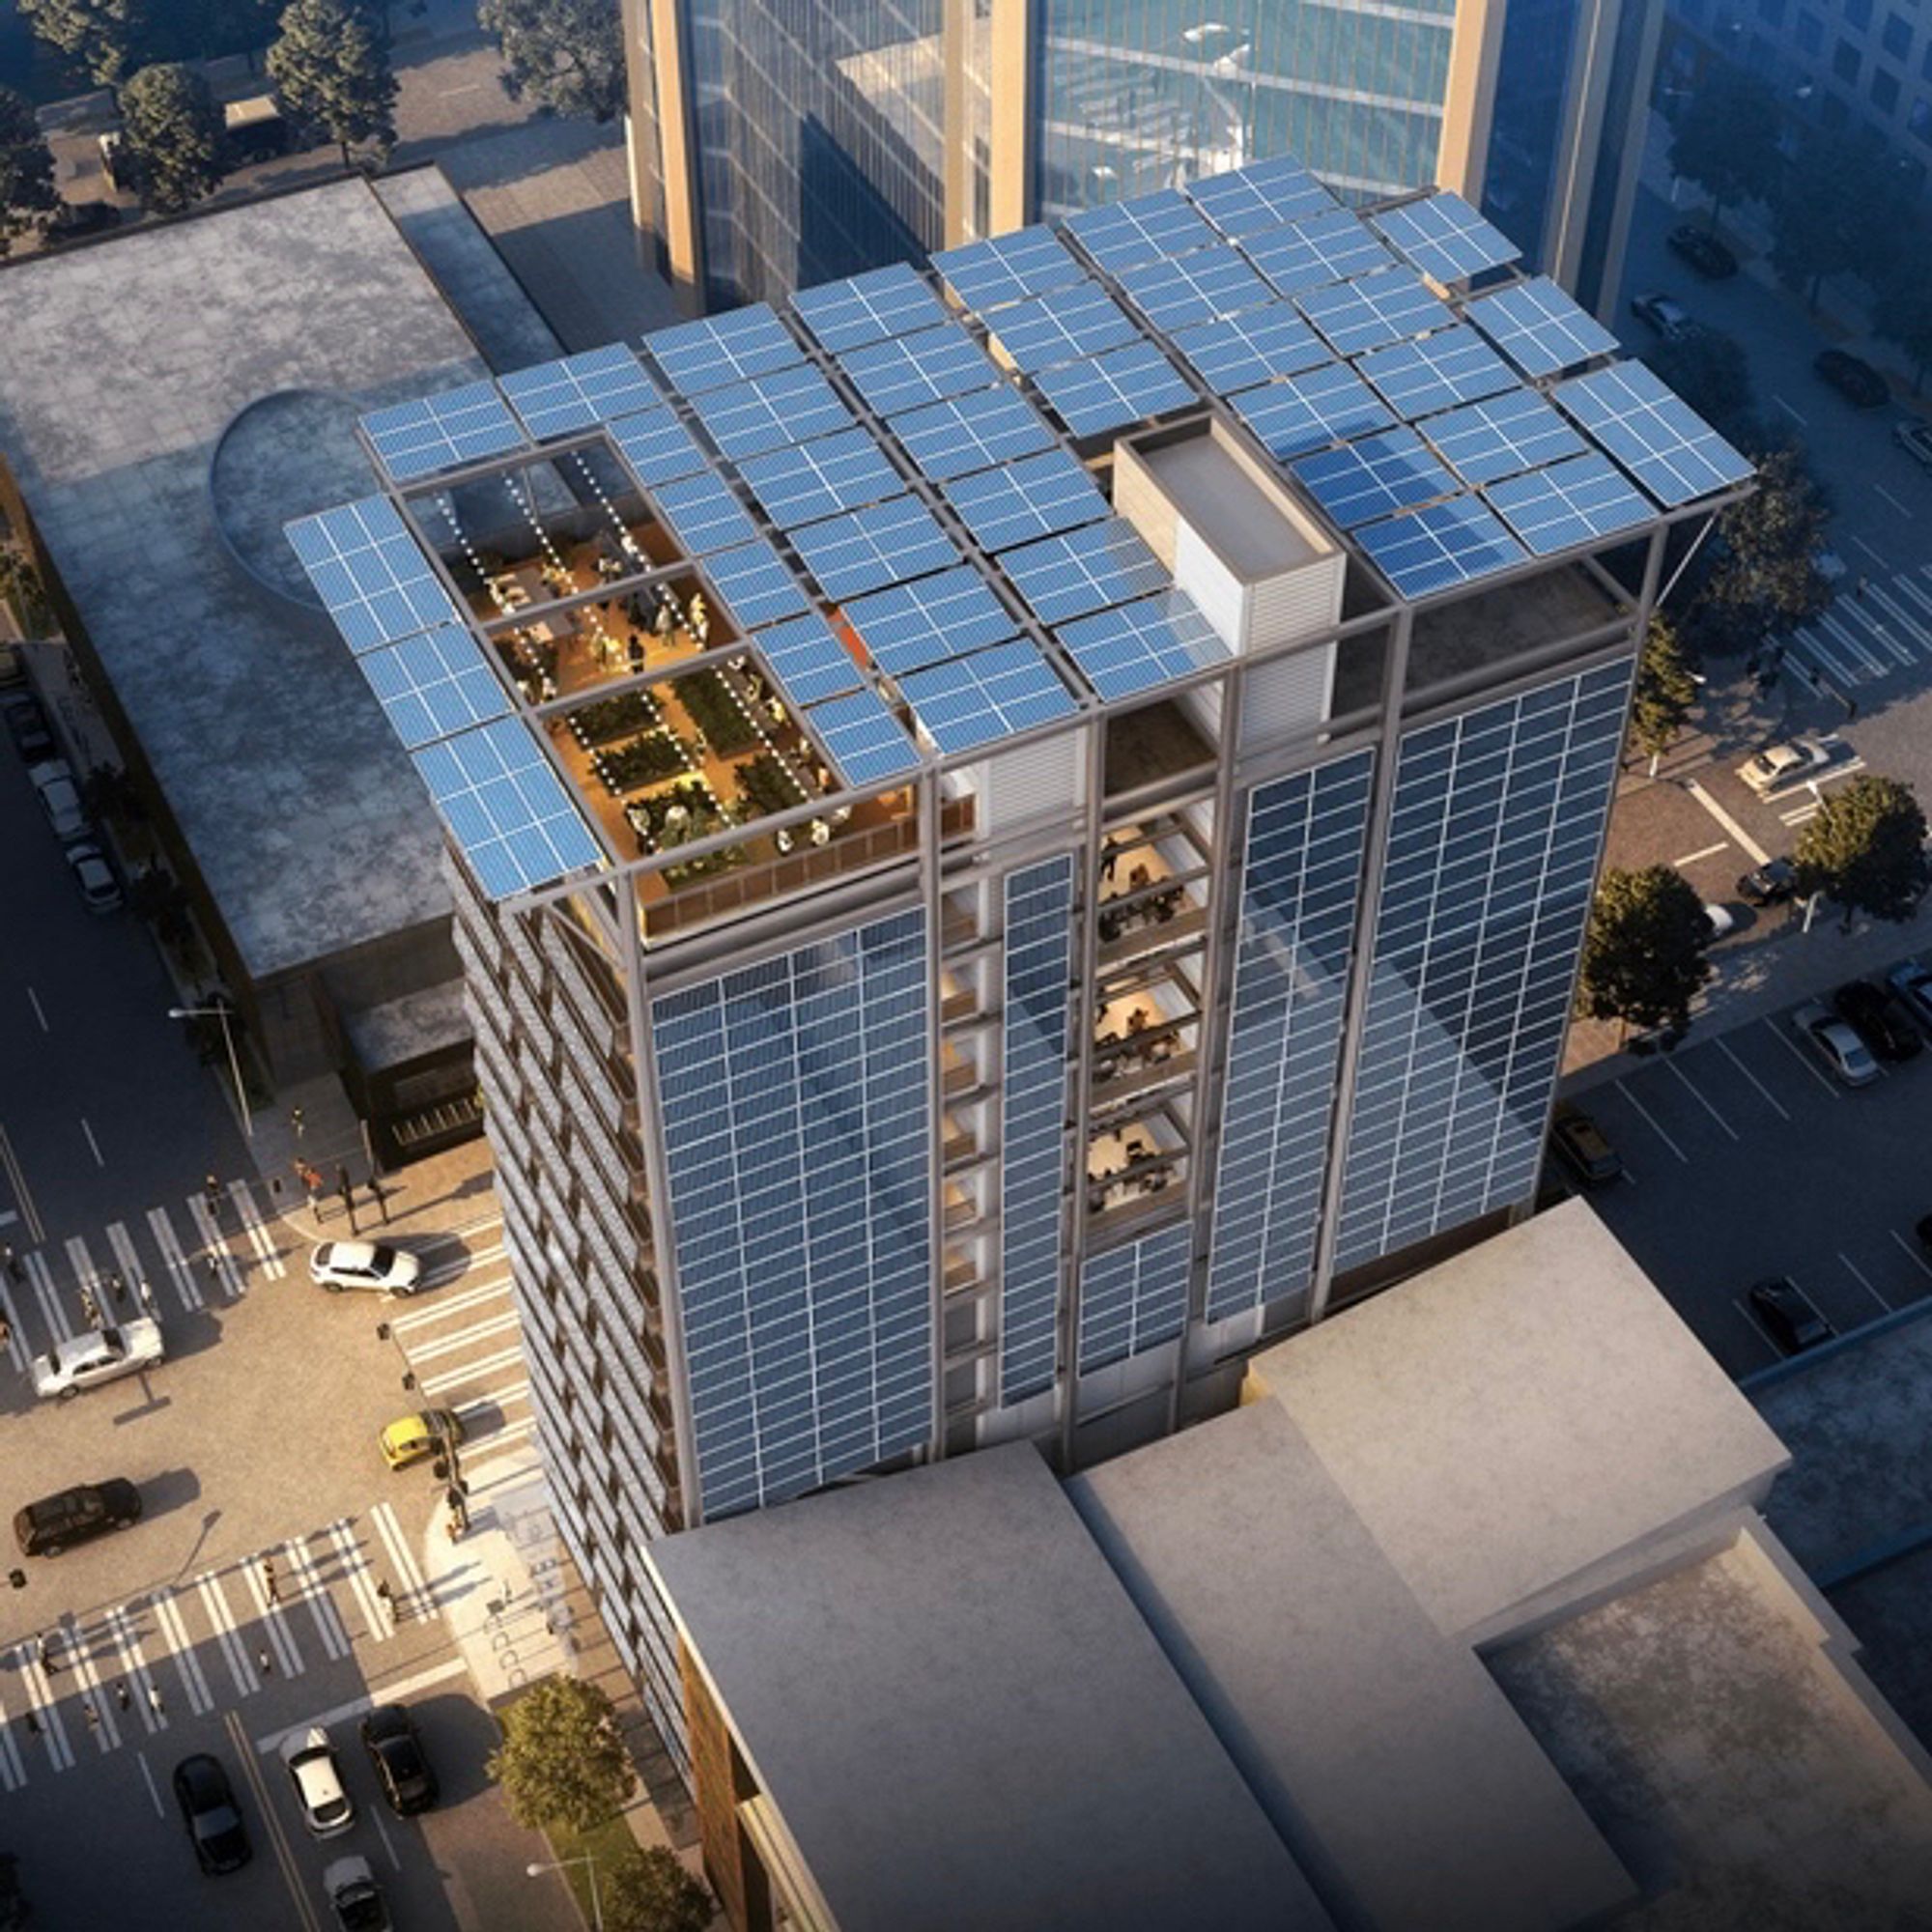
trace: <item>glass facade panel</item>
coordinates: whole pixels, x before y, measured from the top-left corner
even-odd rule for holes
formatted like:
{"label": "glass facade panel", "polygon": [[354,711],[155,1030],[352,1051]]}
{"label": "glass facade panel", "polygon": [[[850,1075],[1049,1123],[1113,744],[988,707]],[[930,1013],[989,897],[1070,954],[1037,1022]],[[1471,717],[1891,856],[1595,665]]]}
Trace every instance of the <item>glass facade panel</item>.
{"label": "glass facade panel", "polygon": [[1192,1229],[1184,1223],[1087,1260],[1082,1269],[1078,1353],[1080,1372],[1089,1373],[1179,1336],[1185,1321]]}
{"label": "glass facade panel", "polygon": [[1569,107],[1577,30],[1581,12],[1574,0],[1509,0],[1497,72],[1493,118],[1484,175],[1482,212],[1522,250],[1526,269],[1544,267],[1544,246],[1556,183],[1558,151]]}

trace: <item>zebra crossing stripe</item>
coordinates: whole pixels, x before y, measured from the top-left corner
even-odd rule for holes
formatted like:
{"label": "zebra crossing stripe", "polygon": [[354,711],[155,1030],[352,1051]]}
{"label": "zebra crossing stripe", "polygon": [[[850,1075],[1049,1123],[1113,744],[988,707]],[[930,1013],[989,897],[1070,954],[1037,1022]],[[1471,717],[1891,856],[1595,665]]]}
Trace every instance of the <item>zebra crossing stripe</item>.
{"label": "zebra crossing stripe", "polygon": [[339,1613],[322,1579],[320,1569],[307,1548],[305,1539],[295,1538],[283,1545],[284,1554],[299,1587],[301,1597],[307,1604],[325,1652],[329,1659],[338,1661],[350,1655],[351,1644]]}
{"label": "zebra crossing stripe", "polygon": [[104,1317],[105,1307],[101,1297],[104,1293],[101,1276],[94,1264],[92,1255],[84,1239],[79,1236],[70,1236],[65,1243],[70,1264],[83,1292],[94,1295],[97,1307],[101,1309]]}
{"label": "zebra crossing stripe", "polygon": [[258,1680],[237,1634],[236,1620],[215,1574],[211,1573],[195,1580],[218,1642],[241,1694],[250,1694],[259,1688]]}
{"label": "zebra crossing stripe", "polygon": [[0,1700],[0,1791],[13,1792],[21,1789],[27,1781],[26,1768],[14,1736],[11,1719],[4,1702]]}
{"label": "zebra crossing stripe", "polygon": [[95,1721],[90,1725],[101,1754],[119,1747],[119,1731],[113,1714],[106,1708],[103,1682],[94,1663],[91,1638],[76,1626],[70,1626],[68,1654],[79,1685],[85,1694],[84,1708],[93,1710]]}
{"label": "zebra crossing stripe", "polygon": [[43,1315],[55,1339],[63,1342],[71,1339],[72,1331],[59,1298],[52,1273],[43,1255],[36,1251],[24,1257],[30,1284]]}
{"label": "zebra crossing stripe", "polygon": [[30,1356],[22,1335],[18,1312],[4,1283],[0,1281],[0,1316],[4,1316],[8,1332],[7,1354],[15,1368],[23,1371],[29,1366]]}
{"label": "zebra crossing stripe", "polygon": [[477,1342],[496,1335],[516,1332],[519,1325],[515,1310],[507,1307],[501,1311],[420,1344],[410,1350],[412,1365],[462,1350]]}
{"label": "zebra crossing stripe", "polygon": [[1902,576],[1893,580],[1888,587],[1890,592],[1909,601],[1927,616],[1932,616],[1932,594],[1914,578]]}
{"label": "zebra crossing stripe", "polygon": [[371,1514],[400,1578],[399,1606],[405,1597],[420,1598],[426,1609],[431,1606],[425,1579],[407,1544],[391,1504],[385,1501],[376,1505]]}
{"label": "zebra crossing stripe", "polygon": [[47,1677],[26,1644],[16,1651],[17,1666],[31,1704],[42,1726],[52,1768],[57,1772],[72,1768],[75,1762]]}
{"label": "zebra crossing stripe", "polygon": [[420,1327],[438,1322],[481,1302],[505,1296],[510,1285],[506,1278],[446,1297],[440,1296],[424,1307],[392,1320],[391,1328],[400,1333],[409,1333]]}
{"label": "zebra crossing stripe", "polygon": [[199,1659],[189,1638],[182,1613],[171,1587],[153,1592],[150,1598],[157,1622],[175,1661],[192,1715],[205,1715],[213,1709],[213,1699]]}
{"label": "zebra crossing stripe", "polygon": [[120,1605],[109,1608],[105,1617],[120,1659],[120,1677],[133,1685],[132,1700],[149,1736],[167,1726],[165,1716],[155,1711],[147,1695],[148,1689],[153,1679],[147,1665],[138,1627],[128,1605]]}
{"label": "zebra crossing stripe", "polygon": [[118,1221],[108,1224],[106,1234],[119,1271],[131,1295],[145,1275],[145,1269],[138,1251],[124,1224]]}
{"label": "zebra crossing stripe", "polygon": [[185,1197],[189,1215],[202,1238],[202,1260],[213,1258],[225,1293],[231,1298],[239,1298],[244,1292],[242,1278],[202,1196]]}
{"label": "zebra crossing stripe", "polygon": [[[1841,619],[1850,627],[1864,634],[1875,646],[1901,667],[1912,667],[1918,658],[1907,643],[1896,638],[1881,616],[1875,616],[1866,603],[1859,603],[1844,609]],[[1882,593],[1874,589],[1869,594],[1871,605],[1887,606]]]}
{"label": "zebra crossing stripe", "polygon": [[524,1361],[523,1349],[518,1345],[473,1361],[440,1376],[419,1379],[418,1386],[423,1395],[434,1395],[506,1368],[521,1367]]}
{"label": "zebra crossing stripe", "polygon": [[1831,610],[1820,613],[1816,621],[1866,668],[1868,677],[1884,676],[1889,668],[1878,660],[1839,618]]}
{"label": "zebra crossing stripe", "polygon": [[170,1219],[163,1208],[156,1208],[148,1209],[149,1226],[185,1308],[191,1313],[205,1305],[199,1286],[175,1236]]}
{"label": "zebra crossing stripe", "polygon": [[287,1272],[258,1209],[251,1190],[245,1181],[236,1180],[228,1183],[228,1193],[246,1236],[266,1274],[272,1279],[284,1278]]}
{"label": "zebra crossing stripe", "polygon": [[385,1640],[394,1634],[389,1616],[373,1582],[359,1545],[348,1518],[341,1518],[329,1524],[327,1532],[341,1559],[343,1572],[361,1606],[368,1634],[376,1641]]}
{"label": "zebra crossing stripe", "polygon": [[285,1614],[279,1602],[270,1604],[261,1569],[262,1557],[246,1559],[242,1566],[257,1611],[257,1621],[268,1636],[283,1674],[292,1677],[301,1673],[304,1666],[300,1654],[287,1626]]}
{"label": "zebra crossing stripe", "polygon": [[1869,593],[1871,602],[1906,634],[1903,639],[1896,638],[1888,630],[1880,629],[1880,635],[1903,665],[1910,666],[1918,662],[1918,652],[1913,645],[1925,645],[1928,640],[1915,618],[1900,607],[1885,589],[1873,586]]}

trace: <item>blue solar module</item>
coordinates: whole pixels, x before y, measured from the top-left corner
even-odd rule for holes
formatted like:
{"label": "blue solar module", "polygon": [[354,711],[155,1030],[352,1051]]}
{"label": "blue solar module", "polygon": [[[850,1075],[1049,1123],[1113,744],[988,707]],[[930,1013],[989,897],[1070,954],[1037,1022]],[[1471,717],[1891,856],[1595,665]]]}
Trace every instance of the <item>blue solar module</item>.
{"label": "blue solar module", "polygon": [[488,895],[495,900],[540,887],[600,863],[602,848],[557,775],[520,719],[505,717],[412,753],[413,762],[450,834]]}
{"label": "blue solar module", "polygon": [[1226,660],[1230,649],[1190,598],[1174,588],[1063,625],[1055,635],[1101,697],[1109,701],[1158,687],[1202,667]]}
{"label": "blue solar module", "polygon": [[1752,464],[1719,436],[1643,363],[1621,362],[1565,382],[1551,390],[1551,399],[1622,465],[1660,503],[1672,508],[1747,479],[1753,472]]}
{"label": "blue solar module", "polygon": [[1312,288],[1393,266],[1395,257],[1353,214],[1339,211],[1244,240],[1241,245],[1251,261],[1283,295],[1293,297]]}
{"label": "blue solar module", "polygon": [[648,410],[662,400],[655,385],[643,371],[635,354],[621,343],[516,371],[499,379],[499,386],[532,437],[541,439],[561,435],[619,416]]}
{"label": "blue solar module", "polygon": [[1430,441],[1468,484],[1483,484],[1584,452],[1588,445],[1542,395],[1527,388],[1519,388],[1431,418],[1421,427]]}
{"label": "blue solar module", "polygon": [[944,753],[959,753],[1002,740],[1029,727],[1073,715],[1079,707],[1058,675],[1030,640],[1017,639],[969,656],[955,658],[904,677],[900,687],[923,727]]}
{"label": "blue solar module", "polygon": [[697,556],[751,540],[757,535],[756,527],[727,484],[715,473],[705,473],[664,485],[655,492],[655,501],[664,521],[687,554]]}
{"label": "blue solar module", "polygon": [[947,486],[948,498],[976,542],[985,551],[994,552],[1109,516],[1109,504],[1082,464],[1065,451],[1057,448],[954,481]]}
{"label": "blue solar module", "polygon": [[1362,355],[1354,365],[1404,419],[1412,420],[1471,401],[1521,387],[1520,379],[1467,324],[1459,324],[1414,341],[1402,342]]}
{"label": "blue solar module", "polygon": [[390,500],[377,496],[288,524],[285,533],[339,632],[355,655],[459,617],[458,608],[434,573],[424,552]]}
{"label": "blue solar module", "polygon": [[1097,282],[1089,281],[1061,289],[1005,309],[990,326],[996,346],[1015,368],[1029,375],[1144,338],[1144,330]]}
{"label": "blue solar module", "polygon": [[526,446],[526,438],[492,383],[486,380],[364,414],[359,420],[386,472],[399,483]]}
{"label": "blue solar module", "polygon": [[810,707],[805,713],[847,785],[867,785],[914,772],[919,766],[919,754],[904,730],[875,693],[867,689]]}
{"label": "blue solar module", "polygon": [[1007,304],[1088,278],[1088,271],[1044,225],[1036,225],[988,240],[972,242],[933,255],[932,265],[966,308],[983,315]]}
{"label": "blue solar module", "polygon": [[711,462],[668,404],[629,416],[616,419],[608,425],[611,437],[645,485],[653,487],[708,469]]}
{"label": "blue solar module", "polygon": [[955,322],[938,327],[867,346],[842,355],[839,362],[867,404],[879,415],[886,416],[938,400],[991,385],[998,381],[998,372],[973,338]]}
{"label": "blue solar module", "polygon": [[1184,190],[1222,232],[1236,237],[1257,234],[1337,210],[1340,204],[1315,178],[1292,158],[1284,156],[1197,180]]}
{"label": "blue solar module", "polygon": [[1463,495],[1356,529],[1354,537],[1404,598],[1415,599],[1457,584],[1470,582],[1524,561],[1527,554],[1496,516],[1473,497]]}
{"label": "blue solar module", "polygon": [[1334,521],[1345,530],[1458,492],[1458,480],[1429,450],[1412,429],[1403,426],[1316,454],[1293,464],[1293,472]]}
{"label": "blue solar module", "polygon": [[1649,525],[1655,515],[1650,503],[1604,455],[1592,452],[1492,484],[1483,494],[1533,554],[1544,556],[1597,539]]}
{"label": "blue solar module", "polygon": [[1044,623],[1057,624],[1171,586],[1168,572],[1125,519],[1116,517],[1002,554],[1000,566],[1031,611]]}
{"label": "blue solar module", "polygon": [[966,654],[1010,639],[1019,627],[984,581],[972,567],[962,564],[912,582],[896,585],[848,603],[842,611],[876,665],[896,677],[951,657]]}
{"label": "blue solar module", "polygon": [[1413,267],[1441,284],[1468,279],[1484,271],[1520,259],[1520,251],[1458,194],[1442,191],[1368,217],[1372,226]]}
{"label": "blue solar module", "polygon": [[1140,263],[1181,254],[1218,240],[1217,233],[1197,209],[1176,190],[1164,189],[1129,200],[1082,210],[1067,217],[1063,225],[1102,268],[1116,274]]}
{"label": "blue solar module", "polygon": [[1552,376],[1594,357],[1615,352],[1619,346],[1615,337],[1548,278],[1539,276],[1471,301],[1464,314],[1524,373],[1533,378]]}
{"label": "blue solar module", "polygon": [[404,748],[412,751],[490,720],[508,715],[514,707],[502,684],[484,660],[470,632],[449,623],[366,653],[357,662]]}
{"label": "blue solar module", "polygon": [[1171,339],[1174,347],[1213,393],[1224,397],[1282,376],[1291,375],[1333,359],[1333,353],[1288,301],[1278,299],[1263,308],[1246,311],[1242,315],[1176,331]]}
{"label": "blue solar module", "polygon": [[643,347],[654,355],[676,388],[691,396],[806,360],[804,352],[767,304],[758,303],[708,318],[657,330],[642,338]]}
{"label": "blue solar module", "polygon": [[821,344],[835,353],[929,327],[946,319],[946,311],[926,282],[905,264],[899,263],[793,294],[790,303]]}
{"label": "blue solar module", "polygon": [[975,390],[890,417],[888,424],[923,474],[941,481],[1054,446],[1053,434],[1035,408],[1010,388]]}
{"label": "blue solar module", "polygon": [[822,618],[811,612],[761,630],[752,640],[764,657],[794,705],[802,707],[858,690],[865,684],[856,663]]}
{"label": "blue solar module", "polygon": [[1341,355],[1351,355],[1450,325],[1455,319],[1454,312],[1426,287],[1413,270],[1393,266],[1344,283],[1304,291],[1294,298],[1301,311]]}
{"label": "blue solar module", "polygon": [[1076,438],[1097,435],[1200,404],[1201,398],[1156,344],[1147,340],[1046,372],[1035,379],[1041,394]]}
{"label": "blue solar module", "polygon": [[1231,242],[1200,249],[1184,257],[1159,260],[1123,270],[1120,283],[1133,302],[1159,329],[1169,330],[1235,315],[1273,301],[1276,292]]}
{"label": "blue solar module", "polygon": [[813,367],[799,367],[780,370],[695,399],[694,408],[707,432],[724,454],[737,461],[852,426],[853,412]]}
{"label": "blue solar module", "polygon": [[1228,401],[1271,454],[1285,461],[1354,437],[1390,427],[1396,420],[1389,410],[1347,363],[1332,362],[1289,379],[1236,394]]}
{"label": "blue solar module", "polygon": [[904,482],[867,430],[854,428],[741,462],[739,471],[777,526],[782,528],[816,520],[903,492]]}
{"label": "blue solar module", "polygon": [[787,532],[793,545],[831,601],[838,602],[938,570],[960,559],[957,547],[923,505],[908,495]]}
{"label": "blue solar module", "polygon": [[763,537],[710,553],[703,557],[702,568],[739,626],[747,630],[810,610],[810,604],[795,574]]}

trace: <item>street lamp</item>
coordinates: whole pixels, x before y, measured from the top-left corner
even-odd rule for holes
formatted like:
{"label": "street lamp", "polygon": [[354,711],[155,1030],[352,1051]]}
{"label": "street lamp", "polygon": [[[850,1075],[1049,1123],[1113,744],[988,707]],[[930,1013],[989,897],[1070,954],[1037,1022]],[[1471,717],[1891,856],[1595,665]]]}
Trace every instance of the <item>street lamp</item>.
{"label": "street lamp", "polygon": [[242,1127],[247,1138],[253,1138],[252,1121],[230,1023],[229,1008],[224,1007],[172,1008],[168,1009],[168,1017],[177,1020],[216,1016],[220,1022]]}
{"label": "street lamp", "polygon": [[603,1932],[601,1902],[597,1885],[595,1857],[586,1855],[553,1862],[532,1862],[526,1865],[526,1876],[533,1878],[580,1864],[587,1866],[593,1912],[593,1926],[596,1932]]}

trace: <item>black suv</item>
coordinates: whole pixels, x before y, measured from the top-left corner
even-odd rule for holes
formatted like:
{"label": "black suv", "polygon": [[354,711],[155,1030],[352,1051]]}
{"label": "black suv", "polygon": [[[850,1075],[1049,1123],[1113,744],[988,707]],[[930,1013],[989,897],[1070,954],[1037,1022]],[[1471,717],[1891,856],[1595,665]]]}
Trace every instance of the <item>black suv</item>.
{"label": "black suv", "polygon": [[1777,857],[1739,878],[1736,885],[1737,895],[1751,906],[1762,908],[1785,902],[1795,896],[1797,888],[1796,871],[1789,858]]}
{"label": "black suv", "polygon": [[1877,1059],[1894,1063],[1912,1059],[1922,1052],[1924,1041],[1916,1024],[1891,994],[1864,980],[1855,980],[1837,988],[1831,999],[1833,1009],[1861,1037]]}
{"label": "black suv", "polygon": [[1870,364],[1845,351],[1827,348],[1814,358],[1814,372],[1858,408],[1875,408],[1889,400],[1889,388],[1885,377]]}
{"label": "black suv", "polygon": [[1623,1172],[1621,1158],[1590,1116],[1568,1102],[1559,1102],[1553,1112],[1550,1128],[1550,1145],[1558,1156],[1578,1179],[1590,1187],[1617,1179]]}
{"label": "black suv", "polygon": [[58,750],[43,706],[32,694],[23,693],[9,697],[0,708],[0,714],[23,763],[29,766],[58,756]]}
{"label": "black suv", "polygon": [[138,1489],[127,1479],[111,1478],[97,1484],[79,1484],[17,1510],[13,1522],[18,1546],[26,1556],[55,1555],[71,1545],[110,1531],[129,1527],[141,1518],[142,1506]]}
{"label": "black suv", "polygon": [[1773,1277],[1754,1284],[1748,1292],[1749,1302],[1773,1339],[1786,1353],[1798,1353],[1831,1340],[1837,1332],[1788,1277]]}
{"label": "black suv", "polygon": [[371,1759],[386,1803],[397,1815],[409,1816],[430,1809],[439,1796],[438,1778],[422,1748],[420,1737],[406,1708],[390,1703],[374,1709],[360,1721],[360,1738]]}
{"label": "black suv", "polygon": [[1667,245],[1702,275],[1710,279],[1721,279],[1733,276],[1739,271],[1739,260],[1727,245],[1705,229],[1691,224],[1683,224],[1672,229],[1666,237]]}
{"label": "black suv", "polygon": [[173,1771],[173,1790],[200,1867],[211,1875],[224,1875],[239,1870],[251,1861],[251,1845],[226,1773],[218,1760],[208,1753],[196,1753],[182,1760]]}

